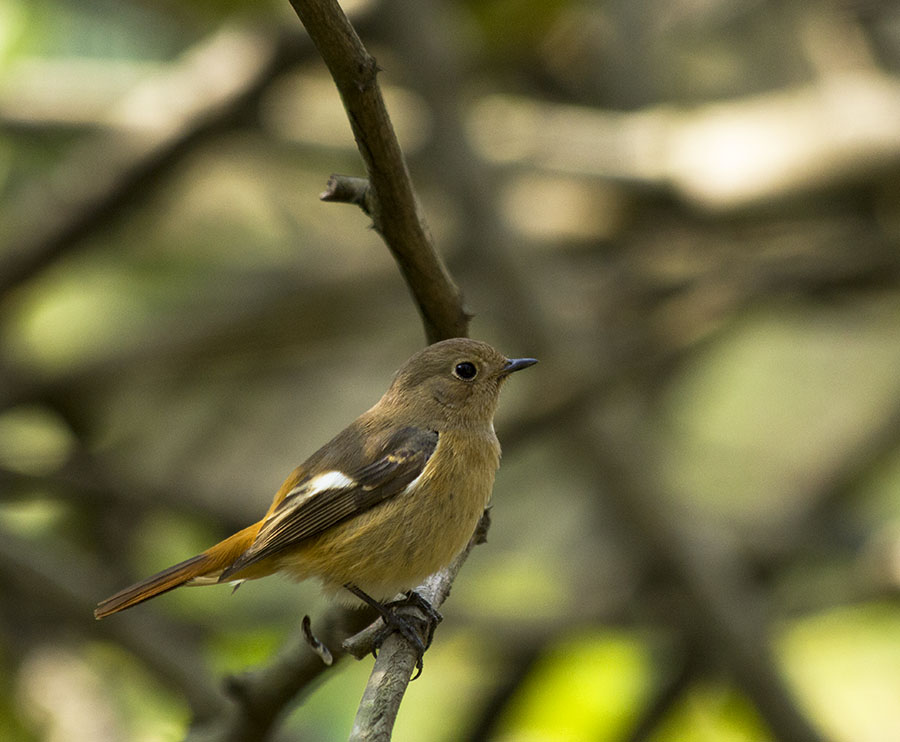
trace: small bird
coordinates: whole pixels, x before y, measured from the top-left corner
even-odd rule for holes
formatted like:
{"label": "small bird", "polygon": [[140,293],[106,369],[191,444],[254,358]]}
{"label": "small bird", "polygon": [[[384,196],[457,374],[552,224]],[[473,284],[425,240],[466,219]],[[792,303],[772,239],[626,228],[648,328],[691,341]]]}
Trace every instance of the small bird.
{"label": "small bird", "polygon": [[508,359],[486,343],[457,337],[434,344],[415,354],[396,372],[389,389],[377,403],[295,469],[280,488],[263,518],[205,551],[129,587],[102,601],[93,612],[98,620],[183,585],[238,583],[279,572],[298,580],[317,578],[328,593],[355,602],[353,595],[378,609],[388,621],[383,601],[410,589],[450,562],[466,546],[490,498],[501,451],[492,423],[502,385],[511,373],[538,363],[532,358]]}

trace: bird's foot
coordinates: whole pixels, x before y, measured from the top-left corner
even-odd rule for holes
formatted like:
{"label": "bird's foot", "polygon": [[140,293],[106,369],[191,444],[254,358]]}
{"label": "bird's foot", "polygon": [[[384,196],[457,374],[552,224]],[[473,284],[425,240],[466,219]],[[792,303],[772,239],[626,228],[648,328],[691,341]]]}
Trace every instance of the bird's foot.
{"label": "bird's foot", "polygon": [[395,632],[400,634],[412,645],[416,652],[416,672],[412,679],[418,678],[423,668],[423,655],[431,645],[437,624],[442,620],[442,616],[428,601],[415,591],[407,591],[405,597],[382,604],[354,586],[347,585],[348,590],[379,612],[384,625],[375,634],[372,640],[372,653],[377,659],[377,653],[388,636]]}
{"label": "bird's foot", "polygon": [[[384,604],[384,609],[396,616],[406,619],[410,619],[421,627],[421,633],[418,637],[421,644],[421,635],[425,636],[422,652],[431,646],[437,625],[443,620],[442,614],[430,604],[431,603],[414,590],[405,592],[405,597],[394,600]],[[411,607],[417,609],[422,615],[418,616],[407,612],[401,613],[395,613],[398,609]]]}

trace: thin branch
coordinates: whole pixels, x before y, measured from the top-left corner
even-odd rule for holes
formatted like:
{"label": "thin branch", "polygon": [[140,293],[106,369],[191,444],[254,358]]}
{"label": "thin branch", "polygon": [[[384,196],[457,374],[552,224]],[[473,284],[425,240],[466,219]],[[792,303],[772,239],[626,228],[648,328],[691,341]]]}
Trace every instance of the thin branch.
{"label": "thin branch", "polygon": [[364,213],[371,216],[373,209],[373,196],[368,179],[351,176],[332,174],[328,181],[326,188],[320,195],[320,200],[327,202],[341,202],[353,204],[359,206]]}
{"label": "thin branch", "polygon": [[[386,639],[380,650],[360,704],[350,737],[350,742],[387,742],[390,738],[399,707],[417,660],[416,651],[412,644],[395,632]],[[449,595],[452,583],[474,546],[484,542],[490,521],[489,514],[486,510],[471,540],[463,552],[446,568],[428,578],[416,591],[437,610]],[[358,657],[370,651],[373,632],[379,628],[380,620],[356,636],[344,642],[344,649]]]}
{"label": "thin branch", "polygon": [[[467,335],[469,316],[463,306],[460,293],[434,247],[416,198],[407,167],[377,82],[377,64],[368,53],[336,0],[291,0],[292,5],[327,65],[341,97],[368,175],[368,189],[358,182],[350,184],[332,179],[327,195],[349,185],[355,201],[370,214],[374,225],[393,255],[419,308],[428,342]],[[353,739],[389,739],[398,708],[417,658],[415,648],[406,640],[395,633],[384,642],[362,699],[352,734]],[[488,521],[485,517],[466,549],[451,565],[430,578],[417,591],[437,609],[448,594],[453,581],[473,545],[483,540]]]}
{"label": "thin branch", "polygon": [[343,101],[359,151],[365,164],[372,193],[371,212],[373,223],[393,255],[417,303],[429,342],[467,335],[469,316],[463,306],[460,292],[435,250],[415,195],[407,167],[376,79],[378,69],[375,60],[367,51],[336,0],[291,0],[292,5],[327,65]]}
{"label": "thin branch", "polygon": [[505,336],[527,348],[529,353],[541,357],[553,338],[535,296],[537,287],[520,259],[528,237],[520,232],[514,235],[507,220],[501,218],[504,208],[501,196],[510,180],[510,173],[481,157],[472,147],[467,118],[471,105],[467,83],[479,63],[471,45],[464,43],[468,19],[460,4],[447,0],[382,0],[380,13],[373,17],[373,31],[393,52],[402,65],[404,80],[422,99],[431,115],[430,135],[425,147],[415,154],[428,172],[438,174],[437,183],[443,198],[456,213],[464,216],[455,227],[452,265],[456,275],[470,291],[488,292],[492,321],[502,329]]}
{"label": "thin branch", "polygon": [[217,489],[218,498],[214,506],[205,498],[186,498],[171,487],[154,485],[149,483],[130,481],[123,487],[121,481],[110,475],[110,462],[103,457],[80,448],[54,471],[44,474],[27,474],[0,466],[0,502],[44,496],[49,492],[58,500],[96,507],[106,507],[113,503],[122,503],[140,514],[159,508],[202,518],[209,524],[213,523],[223,528],[240,528],[245,522],[250,508],[232,504],[241,499]]}

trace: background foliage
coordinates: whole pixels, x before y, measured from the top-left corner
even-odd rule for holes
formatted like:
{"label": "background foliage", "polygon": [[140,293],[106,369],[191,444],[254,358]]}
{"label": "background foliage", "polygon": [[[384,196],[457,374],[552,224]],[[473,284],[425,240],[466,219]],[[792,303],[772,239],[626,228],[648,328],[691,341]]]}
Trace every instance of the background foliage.
{"label": "background foliage", "polygon": [[[747,2],[675,0],[403,2],[384,0],[347,7],[383,70],[380,77],[434,236],[475,316],[471,331],[511,355],[537,355],[542,365],[508,385],[497,426],[504,448],[488,545],[476,549],[456,584],[422,678],[410,687],[395,736],[397,740],[711,740],[818,739],[876,742],[900,739],[900,611],[896,599],[900,567],[900,331],[900,9],[892,2]],[[358,211],[317,201],[329,172],[362,173],[337,93],[287,3],[5,0],[0,9],[0,737],[10,740],[165,740],[182,738],[189,721],[214,708],[222,675],[266,663],[306,614],[325,610],[315,587],[270,580],[229,589],[182,590],[98,625],[91,605],[114,589],[190,555],[258,517],[289,469],[376,400],[394,368],[422,344],[420,322],[391,258]],[[344,661],[286,718],[279,739],[345,739],[370,665]]]}

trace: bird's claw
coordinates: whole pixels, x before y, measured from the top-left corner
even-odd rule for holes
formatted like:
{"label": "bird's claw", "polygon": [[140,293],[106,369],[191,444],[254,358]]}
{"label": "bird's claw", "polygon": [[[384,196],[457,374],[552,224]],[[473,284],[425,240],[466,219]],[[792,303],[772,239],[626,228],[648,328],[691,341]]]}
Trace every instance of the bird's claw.
{"label": "bird's claw", "polygon": [[[395,632],[399,633],[412,645],[416,652],[416,672],[412,679],[413,681],[421,675],[423,667],[423,655],[432,643],[436,626],[442,619],[441,614],[425,599],[414,591],[409,591],[404,598],[392,601],[383,605],[380,611],[384,625],[373,637],[373,656],[377,657],[377,653],[388,636]],[[419,616],[406,612],[400,612],[401,609],[411,607],[418,609],[423,616]]]}
{"label": "bird's claw", "polygon": [[[396,632],[401,634],[416,650],[416,673],[411,680],[418,678],[423,668],[423,655],[432,642],[436,626],[442,619],[441,614],[424,598],[414,591],[408,591],[403,598],[382,604],[354,585],[347,583],[346,588],[377,611],[382,618],[383,626],[375,634],[372,640],[372,654],[377,659],[378,651],[388,636]],[[399,611],[410,607],[417,609],[421,616]]]}

